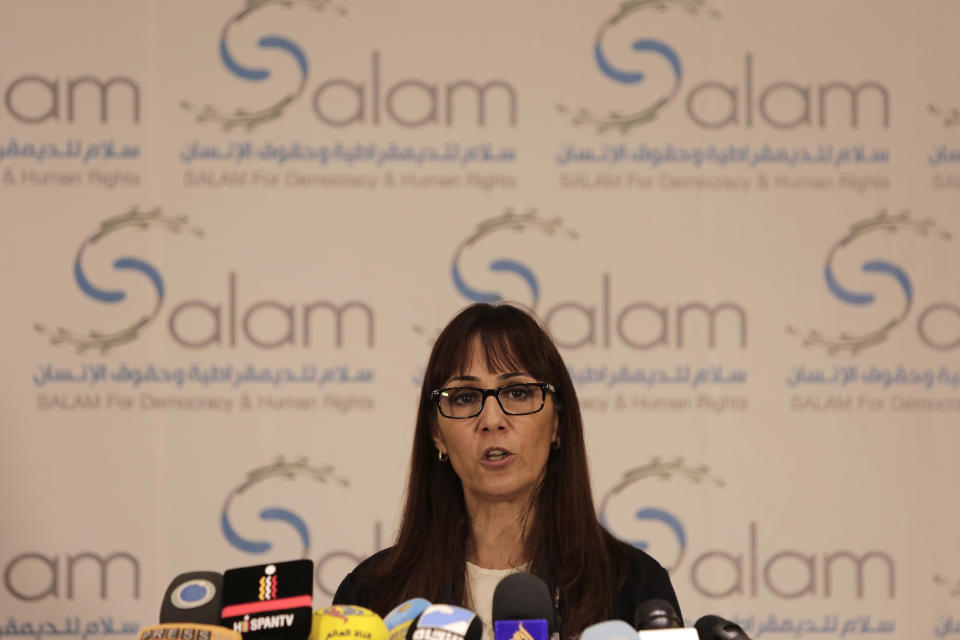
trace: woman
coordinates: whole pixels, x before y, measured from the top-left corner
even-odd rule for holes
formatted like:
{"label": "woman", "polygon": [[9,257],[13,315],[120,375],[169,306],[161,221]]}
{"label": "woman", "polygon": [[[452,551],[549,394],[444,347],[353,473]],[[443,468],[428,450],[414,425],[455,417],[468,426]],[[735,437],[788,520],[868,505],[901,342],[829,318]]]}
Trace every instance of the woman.
{"label": "woman", "polygon": [[616,618],[632,623],[637,604],[653,598],[666,599],[680,612],[667,572],[645,553],[615,539],[598,523],[590,489],[581,415],[574,388],[564,362],[545,330],[528,314],[515,306],[476,304],[461,311],[440,333],[428,361],[421,392],[404,511],[395,546],[369,557],[342,581],[333,603],[367,606],[382,615],[407,598],[423,597],[435,603],[460,604],[478,613],[489,631],[492,591],[501,576],[523,570],[541,577],[555,595],[561,638],[568,638],[599,621]]}

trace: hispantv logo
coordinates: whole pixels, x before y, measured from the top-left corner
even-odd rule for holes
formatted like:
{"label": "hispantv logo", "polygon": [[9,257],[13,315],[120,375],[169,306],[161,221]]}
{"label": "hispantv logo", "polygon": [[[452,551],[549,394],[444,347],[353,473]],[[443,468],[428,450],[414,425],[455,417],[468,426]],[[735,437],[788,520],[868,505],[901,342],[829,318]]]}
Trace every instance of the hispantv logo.
{"label": "hispantv logo", "polygon": [[295,614],[280,614],[252,617],[246,614],[242,621],[233,623],[233,630],[241,633],[245,633],[267,629],[280,629],[293,626]]}
{"label": "hispantv logo", "polygon": [[[334,76],[336,61],[350,54],[341,50],[324,65],[322,82],[312,91],[310,103],[315,117],[327,127],[341,128],[354,125],[380,126],[387,123],[406,128],[466,126],[472,120],[480,129],[489,123],[514,127],[517,121],[517,92],[511,83],[502,79],[482,81],[466,78],[443,82],[417,77],[396,78],[383,72],[388,56],[372,49],[369,53],[369,77],[361,79]],[[218,124],[225,130],[239,128],[248,131],[280,118],[307,92],[312,70],[309,57],[303,46],[287,36],[271,34],[262,36],[256,43],[259,49],[282,52],[297,69],[297,79],[291,86],[282,88],[265,106],[224,108],[207,103],[200,107],[186,99],[180,105],[196,117],[197,122]],[[234,79],[253,85],[272,79],[271,70],[242,61],[232,50],[230,40],[235,28],[258,16],[271,14],[260,10],[271,8],[300,10],[307,9],[330,20],[346,17],[347,9],[328,0],[248,0],[240,10],[228,18],[220,33],[218,50],[221,63]]]}
{"label": "hispantv logo", "polygon": [[[932,241],[949,241],[952,237],[950,232],[940,227],[933,218],[916,219],[906,210],[893,215],[884,210],[874,216],[855,222],[828,250],[823,271],[824,280],[829,293],[843,304],[858,308],[869,309],[877,302],[877,295],[868,291],[855,291],[843,284],[835,263],[841,254],[865,238],[883,234],[897,239],[901,243],[910,236]],[[864,350],[885,343],[892,333],[907,320],[914,305],[915,291],[913,282],[905,269],[890,259],[874,259],[862,262],[861,269],[864,274],[881,276],[896,284],[901,296],[899,310],[892,315],[874,313],[874,327],[862,330],[825,331],[813,328],[804,330],[792,325],[787,327],[787,332],[800,337],[803,346],[823,349],[830,355],[848,354],[854,356]],[[946,301],[927,306],[918,316],[917,325],[918,335],[924,343],[935,349],[946,350],[960,346],[960,334],[954,341],[932,336],[927,323],[944,311],[953,316],[960,317],[960,307]]]}
{"label": "hispantv logo", "polygon": [[276,571],[272,564],[265,568],[265,575],[260,578],[259,585],[258,598],[260,601],[273,600],[277,598],[278,582],[279,578],[275,575]]}
{"label": "hispantv logo", "polygon": [[[873,126],[887,128],[890,122],[890,96],[886,86],[874,80],[855,82],[836,80],[806,84],[782,78],[758,78],[755,68],[763,58],[744,51],[742,68],[729,79],[709,79],[686,86],[689,76],[680,51],[664,39],[650,35],[663,15],[686,15],[691,19],[720,18],[721,14],[710,0],[632,0],[620,4],[617,11],[602,23],[593,42],[592,57],[597,70],[607,79],[625,89],[624,95],[634,98],[606,111],[594,107],[559,104],[556,108],[576,126],[591,125],[600,133],[612,130],[625,134],[634,128],[655,121],[669,105],[681,102],[691,123],[704,129],[751,128],[761,125],[780,130]],[[630,40],[629,51],[615,45],[619,38],[612,37],[622,28],[638,35]]]}

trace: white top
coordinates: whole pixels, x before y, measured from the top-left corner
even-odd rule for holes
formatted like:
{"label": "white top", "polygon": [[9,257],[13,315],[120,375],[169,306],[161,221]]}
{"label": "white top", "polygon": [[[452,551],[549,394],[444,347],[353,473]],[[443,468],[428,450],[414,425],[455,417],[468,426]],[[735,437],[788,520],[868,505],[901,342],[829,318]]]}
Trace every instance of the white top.
{"label": "white top", "polygon": [[529,564],[519,567],[498,570],[482,568],[467,561],[466,566],[466,592],[467,607],[479,616],[483,625],[483,640],[494,640],[494,631],[492,623],[492,600],[495,588],[501,579],[508,575],[525,571],[529,568]]}

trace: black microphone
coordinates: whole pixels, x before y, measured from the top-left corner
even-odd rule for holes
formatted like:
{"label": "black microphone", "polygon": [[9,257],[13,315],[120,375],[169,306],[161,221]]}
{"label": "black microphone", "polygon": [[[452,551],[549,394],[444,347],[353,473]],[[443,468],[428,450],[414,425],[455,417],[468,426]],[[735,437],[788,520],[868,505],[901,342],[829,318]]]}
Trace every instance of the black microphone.
{"label": "black microphone", "polygon": [[634,628],[638,630],[650,630],[683,628],[683,623],[670,604],[662,599],[653,599],[641,603],[637,608],[634,615]]}
{"label": "black microphone", "polygon": [[537,640],[548,640],[556,628],[556,615],[552,598],[547,586],[540,578],[528,573],[515,573],[504,577],[497,585],[493,593],[492,613],[495,640],[509,640],[519,633],[521,637]]}
{"label": "black microphone", "polygon": [[296,560],[232,569],[225,572],[221,614],[222,624],[240,633],[244,640],[305,640],[310,633],[312,620],[313,564],[312,560]]}
{"label": "black microphone", "polygon": [[183,573],[176,576],[166,589],[160,611],[158,624],[146,627],[140,630],[137,640],[242,640],[239,633],[221,626],[220,614],[223,586],[223,577],[220,573],[205,571]]}
{"label": "black microphone", "polygon": [[223,587],[223,574],[207,571],[197,571],[178,574],[166,589],[160,611],[159,624],[185,622],[214,625],[221,625],[221,606]]}
{"label": "black microphone", "polygon": [[751,640],[740,626],[730,621],[715,615],[708,615],[702,617],[695,623],[695,627],[699,635],[701,640]]}
{"label": "black microphone", "polygon": [[634,617],[638,640],[698,640],[698,631],[692,628],[684,628],[682,621],[669,602],[658,599],[642,602],[638,607]]}

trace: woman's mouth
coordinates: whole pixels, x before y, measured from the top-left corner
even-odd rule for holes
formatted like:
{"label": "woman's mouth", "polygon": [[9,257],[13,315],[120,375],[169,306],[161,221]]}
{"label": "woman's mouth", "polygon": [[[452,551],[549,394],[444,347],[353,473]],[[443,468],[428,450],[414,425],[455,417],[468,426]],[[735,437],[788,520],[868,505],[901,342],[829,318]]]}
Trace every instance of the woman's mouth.
{"label": "woman's mouth", "polygon": [[497,462],[505,460],[513,454],[509,451],[502,448],[490,448],[485,451],[483,455],[483,460],[490,462]]}

